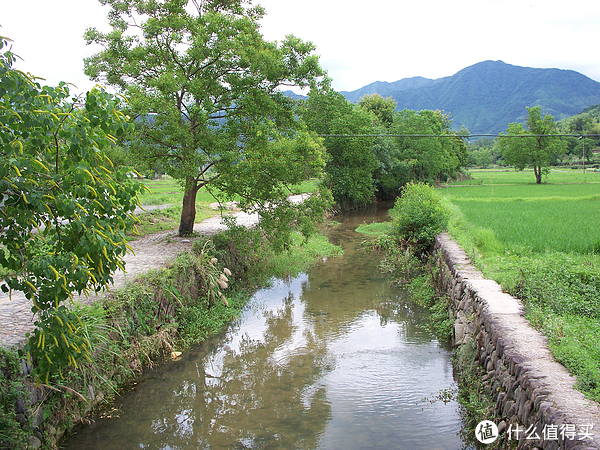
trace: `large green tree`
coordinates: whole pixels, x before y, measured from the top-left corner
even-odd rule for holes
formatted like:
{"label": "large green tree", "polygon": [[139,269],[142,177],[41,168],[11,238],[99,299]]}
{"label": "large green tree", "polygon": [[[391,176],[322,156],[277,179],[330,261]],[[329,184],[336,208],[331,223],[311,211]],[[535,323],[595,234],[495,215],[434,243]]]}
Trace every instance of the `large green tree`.
{"label": "large green tree", "polygon": [[292,219],[308,224],[314,219],[305,215],[321,213],[323,196],[314,195],[300,207],[303,211],[296,215],[297,208],[287,202],[288,186],[318,175],[324,166],[322,142],[306,129],[296,114],[296,102],[282,92],[283,87],[314,85],[323,74],[312,44],[289,35],[280,43],[266,41],[260,32],[259,20],[265,15],[262,8],[243,5],[241,0],[215,1],[163,0],[99,0],[111,7],[109,18],[112,31],[104,33],[92,28],[86,31],[86,42],[100,45],[104,49],[85,60],[85,72],[92,78],[115,87],[128,98],[131,112],[136,118],[137,133],[128,137],[130,147],[142,161],[162,160],[167,173],[182,182],[184,194],[179,233],[185,235],[193,232],[196,193],[205,185],[228,198],[241,198],[242,209],[258,208],[262,217],[261,225],[276,227],[283,226]]}
{"label": "large green tree", "polygon": [[359,99],[358,106],[370,111],[377,117],[379,124],[385,126],[387,129],[393,122],[396,109],[398,103],[391,97],[383,98],[380,94],[374,93],[376,94],[367,94]]}
{"label": "large green tree", "polygon": [[325,146],[328,154],[324,183],[330,188],[337,205],[343,209],[349,209],[366,205],[372,202],[374,194],[373,172],[378,165],[372,151],[374,126],[373,121],[374,116],[368,110],[356,106],[347,101],[343,95],[329,88],[320,90],[311,90],[305,106],[303,116],[309,128],[322,135],[330,135],[325,137]]}
{"label": "large green tree", "polygon": [[463,129],[457,132],[451,129],[451,120],[450,116],[439,111],[425,110],[421,111],[403,110],[396,114],[389,133],[394,135],[395,146],[385,159],[379,158],[386,163],[380,168],[381,175],[377,177],[383,181],[383,189],[396,192],[402,186],[409,181],[421,181],[432,183],[452,178],[460,168],[465,166],[467,162],[467,152],[464,138],[468,136],[468,132]]}
{"label": "large green tree", "polygon": [[510,123],[506,133],[500,133],[499,144],[505,162],[510,165],[514,165],[516,169],[521,170],[532,165],[537,185],[542,183],[542,175],[548,173],[550,164],[553,158],[564,153],[566,149],[566,142],[559,137],[553,135],[557,134],[557,127],[553,116],[548,114],[542,115],[541,107],[527,107],[528,116],[525,129],[521,123]]}
{"label": "large green tree", "polygon": [[[120,109],[120,100],[101,90],[92,90],[82,99],[70,99],[67,85],[63,83],[55,87],[42,86],[29,76],[12,68],[15,55],[6,50],[0,57],[0,253],[0,265],[9,271],[1,286],[3,291],[22,291],[32,302],[36,328],[23,349],[29,360],[34,359],[38,376],[47,382],[49,374],[68,366],[77,366],[76,359],[90,354],[90,346],[80,321],[64,304],[73,294],[99,290],[111,282],[114,271],[123,267],[123,257],[129,248],[124,233],[134,228],[137,219],[132,215],[138,203],[136,194],[143,186],[128,179],[124,170],[115,171],[105,153],[130,126]],[[0,37],[0,49],[6,45],[5,39]]]}

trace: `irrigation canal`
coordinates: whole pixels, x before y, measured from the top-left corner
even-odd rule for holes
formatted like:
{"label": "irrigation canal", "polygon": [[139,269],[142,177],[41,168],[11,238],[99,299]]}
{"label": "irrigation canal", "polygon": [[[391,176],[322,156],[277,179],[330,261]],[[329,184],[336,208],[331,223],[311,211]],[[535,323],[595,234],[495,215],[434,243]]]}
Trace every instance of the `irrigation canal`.
{"label": "irrigation canal", "polygon": [[134,388],[120,398],[110,418],[96,418],[92,426],[83,427],[63,444],[63,449],[160,449],[164,450],[211,449],[352,449],[455,450],[466,447],[459,436],[461,423],[457,403],[429,402],[422,400],[450,387],[453,382],[451,355],[423,326],[426,314],[405,303],[376,271],[379,259],[360,248],[364,236],[353,231],[360,223],[386,220],[387,210],[372,210],[345,218],[340,225],[327,231],[330,240],[344,248],[344,256],[325,260],[296,278],[274,281],[272,287],[256,293],[239,319],[220,335],[185,353],[181,358],[145,373]]}

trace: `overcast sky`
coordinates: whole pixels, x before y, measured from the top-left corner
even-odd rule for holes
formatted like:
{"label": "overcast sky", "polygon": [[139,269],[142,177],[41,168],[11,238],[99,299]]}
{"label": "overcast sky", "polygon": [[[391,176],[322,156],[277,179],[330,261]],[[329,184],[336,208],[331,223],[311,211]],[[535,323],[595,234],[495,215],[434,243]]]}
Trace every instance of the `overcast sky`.
{"label": "overcast sky", "polygon": [[[485,60],[501,60],[510,64],[530,67],[572,69],[600,82],[600,57],[597,52],[600,41],[600,0],[369,0],[304,0],[300,2],[283,0],[253,0],[267,8],[262,30],[268,40],[282,40],[286,34],[292,34],[316,44],[322,67],[329,72],[336,90],[354,90],[374,81],[396,81],[403,78],[421,76],[433,79],[451,75],[466,67]],[[82,91],[94,86],[83,73],[83,57],[99,50],[85,45],[82,36],[86,28],[92,26],[107,30],[106,9],[96,0],[0,0],[0,34],[13,40],[13,52],[24,59],[16,65],[20,69],[45,78],[52,86],[62,80],[74,83]]]}

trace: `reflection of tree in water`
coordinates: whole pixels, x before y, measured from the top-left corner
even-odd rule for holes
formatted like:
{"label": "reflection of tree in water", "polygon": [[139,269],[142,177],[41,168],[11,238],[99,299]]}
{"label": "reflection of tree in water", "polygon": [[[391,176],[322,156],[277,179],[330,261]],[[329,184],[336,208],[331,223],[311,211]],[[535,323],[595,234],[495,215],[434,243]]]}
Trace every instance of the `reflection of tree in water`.
{"label": "reflection of tree in water", "polygon": [[[346,449],[362,446],[361,436],[374,436],[383,442],[385,429],[388,439],[396,439],[400,425],[409,430],[415,420],[420,424],[422,409],[413,417],[409,406],[424,396],[413,397],[423,379],[434,386],[439,381],[433,370],[422,369],[441,366],[430,345],[425,345],[425,353],[417,353],[417,346],[396,346],[395,332],[401,343],[431,343],[431,334],[419,326],[423,319],[419,310],[404,303],[375,272],[379,258],[359,248],[362,237],[353,231],[355,224],[347,221],[331,232],[333,241],[339,239],[345,250],[344,258],[332,258],[299,277],[256,296],[246,314],[229,328],[226,334],[209,339],[199,348],[187,352],[180,360],[149,372],[145,381],[123,398],[121,418],[105,425],[100,420],[95,432],[69,448],[111,449],[134,448],[170,450],[207,449],[316,449],[320,443],[326,448],[338,448],[341,440],[347,439]],[[378,342],[378,324],[387,329],[386,342]],[[380,412],[391,411],[392,422],[384,422]],[[369,411],[377,398],[377,412]],[[372,433],[357,426],[356,419]],[[406,419],[396,424],[397,415]],[[375,352],[370,348],[371,342],[375,342]]]}
{"label": "reflection of tree in water", "polygon": [[403,340],[410,342],[428,342],[434,339],[433,335],[429,326],[429,318],[430,313],[425,309],[411,302],[408,298],[408,293],[394,290],[397,292],[391,295],[389,300],[374,307],[380,319],[380,324],[384,326],[391,323],[395,323],[399,325],[399,331],[404,335]]}
{"label": "reflection of tree in water", "polygon": [[334,241],[339,239],[344,249],[344,258],[332,258],[326,262],[327,266],[326,270],[321,270],[322,264],[308,270],[308,282],[303,286],[301,298],[306,307],[305,314],[306,318],[313,323],[316,334],[324,339],[344,333],[370,311],[377,311],[382,326],[392,323],[398,324],[402,333],[406,334],[409,341],[415,342],[420,341],[427,342],[431,341],[431,334],[426,327],[428,312],[407,301],[408,294],[389,287],[384,275],[379,273],[377,268],[382,256],[373,253],[360,243],[364,238],[359,234],[351,230],[344,229],[331,232]]}
{"label": "reflection of tree in water", "polygon": [[315,449],[331,415],[331,408],[326,398],[325,387],[318,387],[318,379],[328,368],[325,344],[317,340],[312,330],[298,326],[293,317],[293,299],[291,295],[284,299],[283,308],[269,314],[261,339],[251,339],[246,335],[241,341],[238,349],[213,352],[205,360],[204,367],[198,367],[198,380],[181,382],[170,403],[161,409],[162,418],[154,420],[152,426],[162,441],[158,448],[202,448],[219,449],[250,448],[255,449],[278,448]]}

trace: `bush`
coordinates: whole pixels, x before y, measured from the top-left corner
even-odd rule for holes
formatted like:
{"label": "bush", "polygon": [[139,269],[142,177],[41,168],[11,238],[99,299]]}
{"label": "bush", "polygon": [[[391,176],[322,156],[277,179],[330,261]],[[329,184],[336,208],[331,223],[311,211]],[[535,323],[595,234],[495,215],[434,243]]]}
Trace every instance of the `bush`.
{"label": "bush", "polygon": [[432,186],[419,182],[407,184],[403,189],[402,196],[396,200],[395,206],[390,211],[393,220],[392,229],[392,235],[403,241],[414,249],[416,253],[421,254],[429,251],[434,241],[436,235],[443,231],[449,221],[449,213]]}
{"label": "bush", "polygon": [[[25,411],[24,405],[28,405],[29,393],[25,385],[24,380],[19,374],[20,364],[19,359],[15,353],[7,349],[0,348],[0,448],[5,449],[12,449],[25,448],[33,431],[30,422],[31,411]],[[21,408],[16,407],[20,404]]]}
{"label": "bush", "polygon": [[269,246],[267,240],[259,227],[248,228],[243,225],[238,225],[234,218],[224,216],[223,221],[228,228],[213,237],[214,255],[224,267],[228,267],[233,273],[234,284],[238,288],[246,288],[259,285],[270,277],[264,272],[266,261],[272,250]]}

